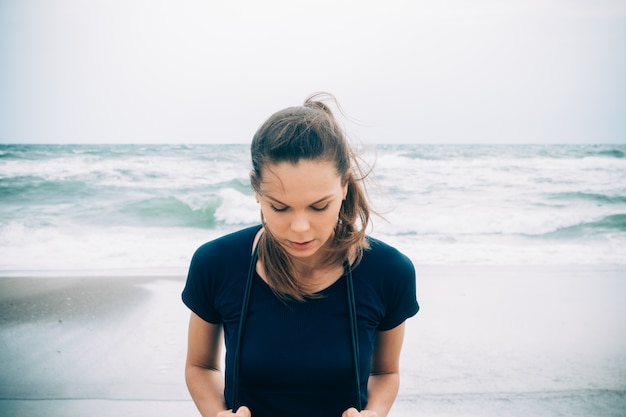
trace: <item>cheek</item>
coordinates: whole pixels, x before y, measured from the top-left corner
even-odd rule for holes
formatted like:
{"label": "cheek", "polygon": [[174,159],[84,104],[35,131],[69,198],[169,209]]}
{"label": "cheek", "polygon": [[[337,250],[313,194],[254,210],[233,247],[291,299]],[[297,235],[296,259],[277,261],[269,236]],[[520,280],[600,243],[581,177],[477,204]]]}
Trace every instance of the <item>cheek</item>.
{"label": "cheek", "polygon": [[270,228],[276,232],[282,229],[289,227],[290,217],[285,213],[277,212],[271,208],[269,204],[265,205],[261,203],[261,211],[263,218],[265,222],[265,226]]}
{"label": "cheek", "polygon": [[324,212],[323,216],[323,220],[320,218],[324,223],[331,224],[334,226],[338,221],[340,208],[340,204],[335,207],[329,208],[328,210]]}
{"label": "cheek", "polygon": [[277,213],[269,207],[265,206],[262,203],[260,207],[263,219],[267,222],[272,222],[276,221],[277,216],[276,215]]}

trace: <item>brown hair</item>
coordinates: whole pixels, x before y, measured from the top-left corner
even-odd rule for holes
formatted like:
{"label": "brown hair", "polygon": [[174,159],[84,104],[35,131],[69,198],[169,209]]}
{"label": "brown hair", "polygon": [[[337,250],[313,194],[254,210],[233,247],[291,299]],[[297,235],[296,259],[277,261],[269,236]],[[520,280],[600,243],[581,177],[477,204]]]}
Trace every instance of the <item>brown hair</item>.
{"label": "brown hair", "polygon": [[[332,110],[322,101],[331,101],[339,108],[335,97],[326,93],[318,93],[307,98],[302,106],[286,108],[274,114],[258,129],[253,138],[251,146],[252,171],[250,176],[252,188],[259,193],[264,165],[285,162],[296,163],[301,160],[322,160],[332,162],[338,173],[348,184],[347,195],[340,209],[338,222],[330,249],[326,251],[323,264],[330,265],[342,264],[352,253],[356,255],[355,265],[360,261],[363,251],[367,246],[365,234],[370,218],[370,209],[365,189],[362,182],[366,177],[355,153],[351,148],[344,132],[333,115]],[[258,255],[264,267],[267,280],[270,286],[281,298],[303,300],[313,295],[302,289],[297,280],[297,272],[290,257],[266,227],[258,243]]]}

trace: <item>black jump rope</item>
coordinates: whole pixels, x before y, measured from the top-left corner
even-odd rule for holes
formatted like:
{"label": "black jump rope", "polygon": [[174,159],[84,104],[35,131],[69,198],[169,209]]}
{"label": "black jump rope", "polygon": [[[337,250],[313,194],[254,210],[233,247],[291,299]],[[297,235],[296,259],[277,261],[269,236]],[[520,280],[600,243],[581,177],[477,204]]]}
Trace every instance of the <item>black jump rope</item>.
{"label": "black jump rope", "polygon": [[[255,246],[251,257],[240,318],[233,370],[233,383],[232,404],[233,410],[237,410],[241,404],[238,403],[239,376],[241,347],[244,329],[246,321],[253,279],[254,274],[258,257],[257,250],[257,246]],[[357,407],[359,411],[362,409],[361,396],[361,388],[360,377],[357,321],[355,299],[351,265],[349,261],[344,262],[344,274],[347,278],[347,294],[349,310],[352,345],[352,353],[354,364],[357,398]]]}

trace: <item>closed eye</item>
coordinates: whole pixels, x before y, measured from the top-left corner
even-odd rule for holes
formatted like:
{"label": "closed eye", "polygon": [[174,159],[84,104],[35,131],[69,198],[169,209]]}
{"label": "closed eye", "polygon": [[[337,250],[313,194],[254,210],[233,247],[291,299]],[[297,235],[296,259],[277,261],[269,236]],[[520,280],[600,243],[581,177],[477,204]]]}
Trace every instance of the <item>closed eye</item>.
{"label": "closed eye", "polygon": [[285,212],[288,208],[287,206],[283,207],[276,207],[275,205],[271,204],[270,205],[271,209],[276,212]]}
{"label": "closed eye", "polygon": [[328,203],[321,207],[319,206],[311,206],[312,209],[319,212],[324,211],[328,208],[330,204]]}

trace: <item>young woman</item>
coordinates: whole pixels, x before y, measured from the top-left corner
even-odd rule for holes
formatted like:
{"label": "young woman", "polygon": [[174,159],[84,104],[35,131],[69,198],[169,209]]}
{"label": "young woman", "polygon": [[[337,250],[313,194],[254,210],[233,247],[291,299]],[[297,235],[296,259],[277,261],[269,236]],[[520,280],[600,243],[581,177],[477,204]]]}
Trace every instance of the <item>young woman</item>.
{"label": "young woman", "polygon": [[[255,134],[251,147],[252,165],[251,182],[261,213],[261,225],[244,229],[204,244],[194,253],[182,299],[192,312],[189,326],[186,381],[193,399],[203,417],[289,417],[385,417],[396,397],[399,385],[399,359],[404,333],[404,321],[418,312],[414,267],[408,258],[387,244],[366,235],[370,211],[356,158],[331,111],[318,95],[307,99],[303,106],[287,108],[272,115]],[[225,375],[220,370],[222,340],[226,346]]]}

